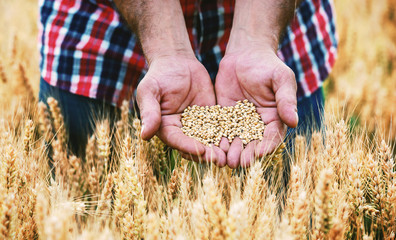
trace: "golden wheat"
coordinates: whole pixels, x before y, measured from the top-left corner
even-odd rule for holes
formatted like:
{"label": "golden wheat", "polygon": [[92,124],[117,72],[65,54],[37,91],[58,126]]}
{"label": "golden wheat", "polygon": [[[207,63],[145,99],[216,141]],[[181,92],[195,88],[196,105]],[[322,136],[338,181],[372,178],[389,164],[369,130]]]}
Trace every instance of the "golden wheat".
{"label": "golden wheat", "polygon": [[[202,165],[184,160],[176,151],[170,150],[156,137],[148,141],[141,140],[141,122],[129,114],[129,102],[123,102],[120,119],[111,127],[108,119],[97,123],[95,133],[89,138],[84,159],[73,156],[67,148],[68,140],[63,116],[56,100],[51,98],[45,103],[37,103],[36,97],[39,77],[35,45],[37,29],[30,24],[36,19],[36,1],[15,0],[7,2],[0,0],[0,21],[10,28],[2,29],[0,55],[0,91],[1,97],[0,129],[0,239],[394,239],[396,231],[396,172],[394,143],[396,139],[396,125],[391,121],[395,118],[396,38],[396,4],[391,0],[336,1],[340,42],[338,62],[325,88],[328,96],[325,115],[325,131],[313,133],[310,142],[303,136],[296,137],[294,153],[286,152],[282,144],[274,154],[254,161],[249,169],[220,169],[210,164]],[[290,182],[284,186],[285,156],[291,161]],[[15,18],[16,11],[26,11],[26,17]]]}

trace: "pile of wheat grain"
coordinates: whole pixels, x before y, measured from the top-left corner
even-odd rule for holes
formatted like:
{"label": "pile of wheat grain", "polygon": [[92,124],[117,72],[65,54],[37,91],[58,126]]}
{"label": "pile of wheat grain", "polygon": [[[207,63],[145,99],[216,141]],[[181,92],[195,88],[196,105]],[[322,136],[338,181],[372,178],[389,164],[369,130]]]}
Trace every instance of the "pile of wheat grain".
{"label": "pile of wheat grain", "polygon": [[254,140],[260,140],[262,139],[265,126],[260,115],[257,113],[255,105],[246,99],[245,100],[236,102],[235,106],[231,106],[221,107],[220,105],[210,106],[196,106],[198,105],[188,106],[181,115],[182,130],[184,134],[197,140],[206,145],[214,144],[215,146],[219,146],[222,138],[227,138],[230,144],[235,137],[239,137],[244,145],[245,145]]}

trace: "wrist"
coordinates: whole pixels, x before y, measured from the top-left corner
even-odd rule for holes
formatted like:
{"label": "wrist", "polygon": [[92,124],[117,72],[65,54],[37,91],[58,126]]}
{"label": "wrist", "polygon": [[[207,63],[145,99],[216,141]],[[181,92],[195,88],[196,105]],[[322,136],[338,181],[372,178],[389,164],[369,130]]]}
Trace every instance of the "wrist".
{"label": "wrist", "polygon": [[277,52],[280,37],[283,32],[284,31],[293,15],[295,9],[300,1],[280,0],[276,1],[270,0],[236,0],[234,17],[233,21],[233,25],[230,36],[229,44],[226,49],[231,52],[238,49],[253,45],[255,47],[271,49],[273,52]]}
{"label": "wrist", "polygon": [[246,48],[254,49],[258,52],[260,49],[268,51],[268,50],[272,51],[276,53],[278,48],[279,41],[277,35],[272,33],[259,34],[252,32],[247,29],[243,28],[234,28],[231,32],[230,38],[226,50],[226,54],[231,54],[236,52],[245,51]]}
{"label": "wrist", "polygon": [[163,41],[156,39],[158,40],[151,40],[147,42],[141,42],[142,48],[147,61],[149,66],[150,66],[152,62],[158,59],[169,57],[180,57],[192,59],[195,59],[195,56],[191,46],[187,45],[188,44],[172,41]]}
{"label": "wrist", "polygon": [[119,11],[138,38],[142,47],[143,52],[149,65],[154,59],[165,56],[179,55],[194,56],[189,39],[181,5],[179,0],[169,0],[165,1],[159,0],[154,0],[150,1],[144,0],[114,0],[115,3]]}

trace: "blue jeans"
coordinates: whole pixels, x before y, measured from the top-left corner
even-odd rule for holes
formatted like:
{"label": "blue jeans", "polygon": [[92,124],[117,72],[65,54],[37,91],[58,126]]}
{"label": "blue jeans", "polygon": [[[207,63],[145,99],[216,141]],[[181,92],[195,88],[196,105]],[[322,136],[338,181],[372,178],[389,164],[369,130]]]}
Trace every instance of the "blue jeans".
{"label": "blue jeans", "polygon": [[115,121],[119,116],[120,112],[117,108],[103,101],[98,100],[74,94],[71,93],[52,86],[42,79],[40,81],[39,101],[47,103],[47,97],[52,97],[57,100],[63,114],[69,142],[69,151],[75,155],[84,158],[85,154],[85,148],[88,138],[95,132],[95,122],[105,119],[110,119],[110,126],[112,127]]}
{"label": "blue jeans", "polygon": [[[76,156],[83,156],[88,137],[93,134],[95,127],[95,122],[105,118],[109,118],[112,126],[119,115],[119,110],[106,102],[74,94],[73,94],[50,85],[41,78],[40,85],[39,100],[45,102],[48,97],[53,97],[58,101],[61,109],[64,116],[66,128],[69,135],[69,148]],[[292,146],[292,141],[296,133],[304,135],[309,138],[314,130],[319,130],[322,125],[324,98],[322,87],[309,97],[304,98],[298,102],[298,108],[299,122],[297,128],[293,129],[288,129],[287,136],[290,141],[287,142]]]}
{"label": "blue jeans", "polygon": [[299,100],[297,104],[299,120],[298,126],[293,129],[288,127],[286,138],[286,148],[287,154],[284,155],[283,160],[283,183],[282,193],[279,197],[285,201],[290,175],[292,159],[294,155],[294,148],[295,138],[297,134],[301,135],[306,137],[307,144],[310,144],[311,137],[313,132],[318,131],[322,131],[324,114],[324,97],[323,88],[321,87],[310,96]]}
{"label": "blue jeans", "polygon": [[299,122],[297,127],[293,129],[289,128],[287,132],[287,137],[293,139],[297,133],[298,134],[306,136],[309,140],[311,136],[314,131],[320,131],[322,127],[324,118],[324,97],[323,88],[321,87],[308,97],[304,97],[304,98],[298,101],[297,106],[298,110]]}

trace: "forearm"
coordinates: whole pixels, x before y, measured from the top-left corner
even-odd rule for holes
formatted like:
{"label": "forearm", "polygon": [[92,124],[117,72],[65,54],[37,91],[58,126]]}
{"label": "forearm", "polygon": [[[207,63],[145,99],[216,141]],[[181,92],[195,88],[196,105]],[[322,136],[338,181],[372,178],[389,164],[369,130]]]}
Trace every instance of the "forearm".
{"label": "forearm", "polygon": [[230,49],[237,47],[242,44],[256,44],[269,46],[276,50],[282,34],[294,15],[294,12],[302,0],[236,0],[235,11],[234,15],[233,26],[230,37],[229,46]]}
{"label": "forearm", "polygon": [[188,36],[182,11],[179,0],[115,0],[117,7],[132,29],[137,35],[140,41],[144,53],[149,64],[157,57],[166,56],[177,54],[182,54],[188,56],[194,56]]}

